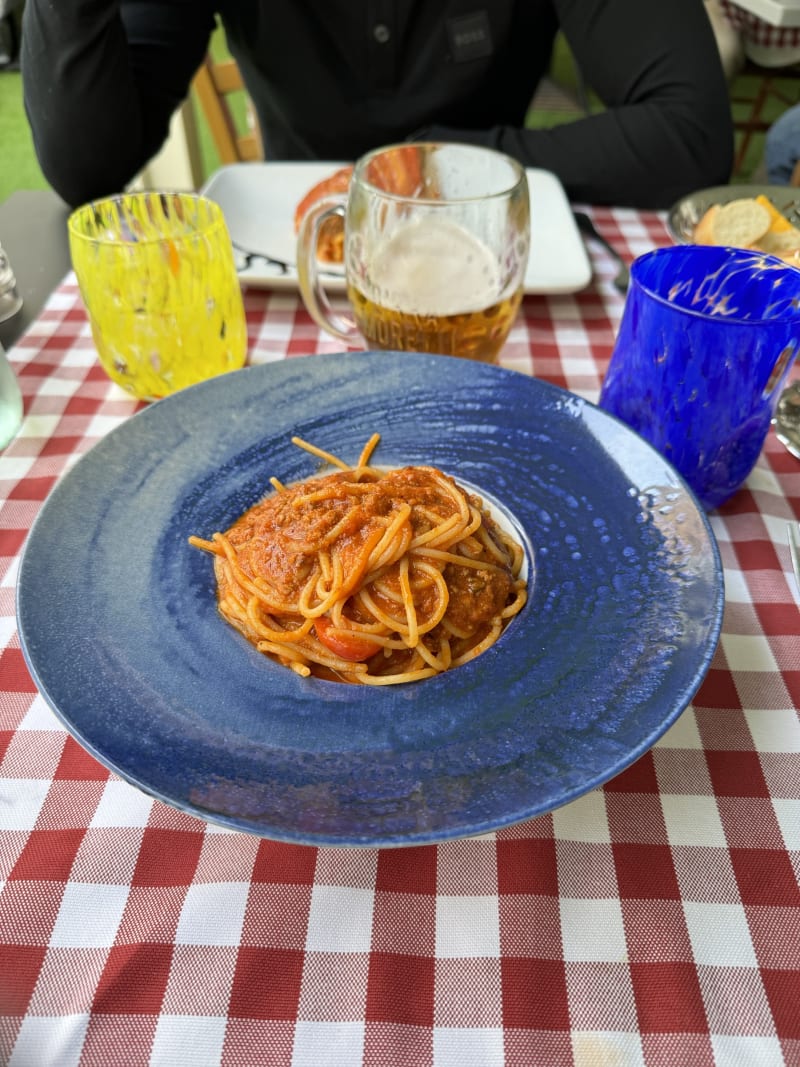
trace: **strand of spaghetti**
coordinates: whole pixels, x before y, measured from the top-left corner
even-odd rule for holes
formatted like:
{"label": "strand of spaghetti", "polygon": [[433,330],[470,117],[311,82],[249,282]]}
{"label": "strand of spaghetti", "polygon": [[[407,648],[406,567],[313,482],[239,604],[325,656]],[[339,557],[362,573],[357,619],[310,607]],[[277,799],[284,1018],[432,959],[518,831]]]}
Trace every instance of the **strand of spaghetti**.
{"label": "strand of spaghetti", "polygon": [[246,591],[228,579],[226,586],[226,595],[220,602],[220,609],[243,629],[252,632],[248,619],[248,607],[249,597]]}
{"label": "strand of spaghetti", "polygon": [[348,602],[343,600],[338,602],[330,609],[329,616],[333,625],[341,629],[353,631],[361,634],[378,635],[387,633],[387,628],[377,620],[367,622],[343,615]]}
{"label": "strand of spaghetti", "polygon": [[471,558],[477,558],[483,552],[483,547],[476,538],[472,536],[462,540],[458,544],[458,554]]}
{"label": "strand of spaghetti", "polygon": [[367,467],[372,454],[380,440],[380,434],[376,432],[372,435],[363,448],[357,464],[359,468]]}
{"label": "strand of spaghetti", "polygon": [[524,581],[518,580],[515,584],[516,595],[514,601],[503,609],[501,613],[501,619],[510,618],[519,613],[519,612],[524,605],[527,599],[527,593]]}
{"label": "strand of spaghetti", "polygon": [[439,659],[445,664],[444,668],[445,670],[450,668],[452,661],[452,653],[450,641],[447,636],[442,636],[440,640]]}
{"label": "strand of spaghetti", "polygon": [[210,554],[219,556],[223,554],[218,543],[214,541],[210,541],[191,535],[188,539],[189,544]]}
{"label": "strand of spaghetti", "polygon": [[271,613],[278,613],[291,614],[294,610],[294,604],[281,597],[279,593],[271,587],[265,588],[266,584],[263,579],[252,579],[242,570],[235,557],[227,557],[220,563],[228,583],[233,586],[238,586],[243,592],[257,597],[266,609]]}
{"label": "strand of spaghetti", "polygon": [[439,673],[447,670],[450,664],[449,647],[449,642],[443,642],[441,646],[441,650],[445,650],[448,654],[444,656],[440,653],[438,656],[433,653],[423,641],[416,646],[416,650],[427,664]]}
{"label": "strand of spaghetti", "polygon": [[341,557],[334,548],[330,554],[330,561],[331,567],[329,576],[325,580],[321,575],[318,579],[314,590],[314,594],[318,602],[324,601],[330,596],[332,592],[337,591],[341,584],[343,575],[343,569]]}
{"label": "strand of spaghetti", "polygon": [[439,511],[422,503],[418,503],[415,509],[417,518],[424,518],[433,526],[437,525],[443,518],[441,511]]}
{"label": "strand of spaghetti", "polygon": [[361,553],[357,564],[350,568],[349,574],[343,576],[340,587],[340,596],[344,598],[350,595],[361,582],[370,565],[374,551],[383,538],[385,530],[379,526],[369,532],[361,548]]}
{"label": "strand of spaghetti", "polygon": [[331,573],[329,582],[319,584],[317,590],[318,594],[321,599],[325,599],[329,597],[332,592],[337,592],[342,588],[345,578],[345,567],[343,558],[339,546],[333,545],[330,550]]}
{"label": "strand of spaghetti", "polygon": [[409,647],[416,647],[420,639],[417,616],[409,581],[409,564],[408,557],[404,556],[400,561],[399,568],[399,583],[405,612]]}
{"label": "strand of spaghetti", "polygon": [[499,571],[503,571],[503,568],[487,561],[478,560],[434,548],[423,547],[419,550],[411,549],[410,554],[426,559],[430,559],[472,568]]}
{"label": "strand of spaghetti", "polygon": [[[317,585],[322,568],[321,564],[324,554],[320,554],[318,562],[321,566],[312,572],[300,592],[297,603],[297,610],[306,617],[310,617],[310,603],[311,599],[315,594]],[[330,568],[328,574],[332,573],[332,568]]]}
{"label": "strand of spaghetti", "polygon": [[470,661],[479,655],[495,643],[501,632],[502,628],[502,622],[498,617],[492,624],[491,628],[487,635],[480,642],[458,657],[453,660],[451,666],[455,667]]}
{"label": "strand of spaghetti", "polygon": [[[383,567],[389,566],[406,553],[412,538],[412,531],[409,521],[412,511],[410,505],[402,504],[397,510],[395,517],[389,522],[381,539],[376,545],[372,551],[367,570],[367,576],[372,575]],[[370,581],[368,576],[364,582]]]}
{"label": "strand of spaghetti", "polygon": [[[430,572],[421,570],[421,564],[425,561],[420,557],[414,557],[414,568],[410,575],[410,583],[413,595],[423,594],[438,584],[438,577],[442,572],[441,568],[436,567]],[[376,576],[373,581],[364,583],[365,588],[369,587],[386,599],[400,604],[403,600],[395,588],[393,583],[397,578],[396,572],[389,570]],[[430,575],[434,570],[437,574],[437,580],[432,579]]]}
{"label": "strand of spaghetti", "polygon": [[[313,590],[317,603],[317,607],[312,607],[309,599],[307,609],[302,613],[313,616],[320,604],[329,606],[337,599],[343,580],[343,566],[341,556],[334,548],[330,554],[331,569],[329,578],[326,582],[320,575]],[[322,610],[319,614],[325,613]]]}
{"label": "strand of spaghetti", "polygon": [[344,660],[314,638],[308,637],[295,647],[301,651],[310,662],[314,662],[331,670],[338,671],[347,671],[351,673],[362,674],[367,673],[368,668],[366,663],[358,663],[348,660]]}
{"label": "strand of spaghetti", "polygon": [[298,606],[302,614],[316,618],[324,614],[339,600],[346,599],[359,583],[368,563],[371,551],[384,532],[380,527],[370,532],[366,540],[358,563],[348,576],[344,575],[341,559],[338,553],[332,554],[333,574],[330,592],[315,605],[311,604],[307,585],[302,592]]}
{"label": "strand of spaghetti", "polygon": [[[349,514],[345,514],[327,533],[321,535],[316,532],[314,537],[310,539],[293,541],[293,547],[298,553],[307,554],[318,554],[327,549],[341,532],[346,528],[349,518]],[[323,525],[319,522],[317,526]]]}
{"label": "strand of spaghetti", "polygon": [[416,535],[413,539],[410,547],[415,549],[427,544],[434,546],[440,542],[447,539],[457,527],[459,534],[464,526],[463,519],[461,515],[457,513],[452,515],[437,526],[421,534]]}
{"label": "strand of spaghetti", "polygon": [[338,501],[348,504],[347,497],[365,495],[374,490],[374,481],[367,482],[340,482],[294,498],[291,503],[295,509],[329,500]]}
{"label": "strand of spaghetti", "polygon": [[[414,567],[411,580],[412,588],[415,592],[423,593],[430,588],[432,584],[437,584],[440,577],[444,569],[440,564],[426,561],[423,553],[413,555]],[[435,572],[438,578],[434,579],[431,576]],[[421,565],[427,562],[426,567]]]}
{"label": "strand of spaghetti", "polygon": [[421,669],[390,675],[372,675],[366,674],[358,676],[358,681],[366,685],[377,686],[399,684],[416,681],[431,677],[439,673],[436,669],[429,667],[425,667]]}
{"label": "strand of spaghetti", "polygon": [[281,628],[277,629],[266,624],[264,620],[258,616],[259,600],[255,597],[251,597],[247,605],[247,616],[248,620],[259,637],[281,643],[293,641],[308,634],[313,624],[313,620],[305,618],[300,626],[290,630]]}
{"label": "strand of spaghetti", "polygon": [[509,555],[504,546],[498,545],[487,528],[483,525],[478,533],[479,539],[488,552],[495,558],[506,564],[509,562]]}
{"label": "strand of spaghetti", "polygon": [[470,636],[469,632],[461,628],[455,626],[449,618],[443,618],[442,623],[443,628],[454,637],[461,639],[466,639]]}
{"label": "strand of spaghetti", "polygon": [[370,641],[380,646],[384,653],[395,652],[410,652],[409,647],[400,637],[393,637],[387,627],[380,623],[383,633],[358,630],[348,621],[347,625],[340,626],[333,625],[330,629],[329,633],[337,632],[343,636],[350,636],[363,633],[369,636]]}
{"label": "strand of spaghetti", "polygon": [[246,606],[237,595],[230,591],[227,596],[220,598],[219,603],[219,610],[231,621],[235,621],[245,627],[246,613]]}
{"label": "strand of spaghetti", "polygon": [[470,505],[469,511],[470,513],[470,520],[460,537],[460,542],[469,541],[475,541],[474,535],[482,526],[483,518],[479,510]]}
{"label": "strand of spaghetti", "polygon": [[414,564],[415,570],[420,570],[429,578],[436,587],[438,592],[438,605],[424,624],[419,625],[419,633],[424,634],[430,631],[443,619],[448,607],[450,595],[445,578],[438,568],[418,559]]}
{"label": "strand of spaghetti", "polygon": [[284,492],[286,489],[285,485],[275,476],[269,478],[270,483],[277,492]]}
{"label": "strand of spaghetti", "polygon": [[[478,555],[481,550],[481,541],[478,539],[483,531],[483,516],[477,508],[469,504],[470,521],[459,533],[458,541],[459,551],[471,555]],[[440,546],[433,546],[446,548],[451,546],[446,545]]]}
{"label": "strand of spaghetti", "polygon": [[375,684],[390,685],[405,681],[415,680],[417,676],[414,672],[424,669],[430,671],[425,676],[430,677],[438,673],[435,669],[426,668],[425,662],[418,657],[415,657],[415,662],[394,673],[369,672],[356,675],[344,670],[339,673],[342,681],[365,685]]}
{"label": "strand of spaghetti", "polygon": [[[405,618],[397,618],[391,615],[376,604],[368,589],[364,588],[358,591],[357,600],[373,617],[384,624],[388,630],[399,635],[404,638],[407,634],[407,627]],[[402,601],[398,601],[398,606],[402,606]]]}
{"label": "strand of spaghetti", "polygon": [[465,496],[439,471],[435,468],[428,467],[424,469],[430,472],[434,480],[454,502],[465,522],[467,522],[469,517],[469,506]]}
{"label": "strand of spaghetti", "polygon": [[331,556],[329,552],[325,551],[321,551],[317,557],[320,570],[326,582],[330,583],[332,572]]}
{"label": "strand of spaghetti", "polygon": [[[433,580],[438,594],[437,604],[424,623],[416,622],[417,638],[422,634],[430,632],[444,616],[449,602],[449,593],[446,582],[441,574],[435,567],[431,567],[419,562],[414,565],[425,570]],[[390,630],[399,634],[403,639],[407,647],[414,647],[411,643],[411,636],[408,625],[407,614],[405,620],[392,616],[378,605],[367,588],[362,588],[359,592],[357,600],[370,613]],[[390,587],[378,589],[381,594],[392,600],[405,610],[405,598],[396,596]]]}
{"label": "strand of spaghetti", "polygon": [[[383,599],[391,602],[401,608],[403,607],[403,597],[396,585],[397,579],[397,570],[389,573],[369,584],[366,583],[361,591],[370,590],[372,594],[379,594]],[[389,579],[395,579],[391,582]]]}
{"label": "strand of spaghetti", "polygon": [[[345,531],[352,525],[352,515],[349,510],[343,516],[328,532],[320,536],[314,541],[297,542],[298,551],[305,552],[310,552],[329,547]],[[378,525],[384,525],[385,521],[382,517],[377,516],[372,520]]]}
{"label": "strand of spaghetti", "polygon": [[[386,627],[380,626],[384,633],[376,633],[368,632],[370,641],[384,650],[408,650],[407,644],[400,639],[389,636],[386,632]],[[351,636],[355,633],[362,633],[365,631],[357,631],[349,625],[345,625],[340,627],[335,624],[327,631],[335,636]]]}
{"label": "strand of spaghetti", "polygon": [[257,647],[259,651],[268,651],[280,657],[298,662],[312,662],[336,671],[346,671],[357,674],[367,673],[367,664],[358,664],[340,659],[327,651],[320,645],[318,649],[288,644],[278,644],[265,640],[258,642]]}
{"label": "strand of spaghetti", "polygon": [[272,595],[266,590],[260,587],[246,575],[239,565],[235,548],[223,534],[214,534],[215,540],[222,548],[225,554],[225,561],[231,572],[233,583],[241,587],[251,594],[256,596],[268,607],[277,611],[292,613],[294,609],[294,605]]}
{"label": "strand of spaghetti", "polygon": [[345,463],[337,457],[309,443],[298,436],[293,436],[290,441],[297,446],[323,460],[330,465],[346,471],[351,469],[350,465]]}
{"label": "strand of spaghetti", "polygon": [[465,531],[464,537],[472,538],[473,534],[480,530],[483,524],[483,516],[479,508],[475,507],[474,505],[470,505],[471,521]]}
{"label": "strand of spaghetti", "polygon": [[466,539],[473,539],[472,535],[481,528],[483,517],[479,510],[470,504],[468,506],[469,516],[469,520],[460,533],[458,538],[461,543]]}
{"label": "strand of spaghetti", "polygon": [[413,533],[410,523],[406,522],[399,530],[392,542],[387,544],[383,553],[379,556],[373,552],[370,569],[364,578],[362,584],[367,585],[374,581],[381,575],[389,571],[408,550]]}
{"label": "strand of spaghetti", "polygon": [[230,625],[237,630],[249,641],[255,644],[258,639],[258,635],[250,625],[247,619],[245,610],[240,610],[239,605],[231,605],[229,601],[226,608],[220,607],[223,616]]}
{"label": "strand of spaghetti", "polygon": [[440,658],[445,665],[445,669],[449,669],[452,663],[452,652],[449,638],[445,635],[443,635],[440,640]]}
{"label": "strand of spaghetti", "polygon": [[521,569],[524,558],[524,551],[521,545],[508,536],[504,531],[500,530],[499,532],[504,545],[509,555],[511,563],[512,573],[518,575]]}

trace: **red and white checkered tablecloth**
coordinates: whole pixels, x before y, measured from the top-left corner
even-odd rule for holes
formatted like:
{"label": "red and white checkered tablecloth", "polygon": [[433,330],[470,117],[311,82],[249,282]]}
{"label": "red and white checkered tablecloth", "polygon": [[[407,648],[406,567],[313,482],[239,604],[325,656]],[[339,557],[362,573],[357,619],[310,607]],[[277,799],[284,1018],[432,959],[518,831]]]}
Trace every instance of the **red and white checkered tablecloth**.
{"label": "red and white checkered tablecloth", "polygon": [[[214,827],[149,798],[101,767],[68,736],[36,690],[24,665],[15,625],[14,586],[24,537],[50,488],[77,457],[131,414],[135,407],[100,371],[73,278],[67,278],[10,355],[24,389],[26,414],[21,433],[0,459],[0,1063],[9,1067],[261,1067],[769,1067],[800,1064],[800,600],[793,585],[786,539],[786,520],[800,518],[800,464],[771,437],[746,487],[711,519],[725,566],[726,608],[722,640],[708,674],[690,707],[652,750],[607,785],[546,816],[479,838],[401,850],[315,848],[276,843]],[[501,362],[596,399],[622,309],[606,254],[592,249],[598,277],[585,293],[528,299]],[[246,299],[253,361],[275,360],[338,347],[322,339],[293,293],[250,292]],[[593,211],[602,233],[632,256],[668,240],[661,216],[606,209]]]}
{"label": "red and white checkered tablecloth", "polygon": [[732,0],[719,0],[719,6],[725,18],[740,33],[745,41],[765,49],[797,49],[800,45],[800,27],[777,25],[760,17],[754,12]]}

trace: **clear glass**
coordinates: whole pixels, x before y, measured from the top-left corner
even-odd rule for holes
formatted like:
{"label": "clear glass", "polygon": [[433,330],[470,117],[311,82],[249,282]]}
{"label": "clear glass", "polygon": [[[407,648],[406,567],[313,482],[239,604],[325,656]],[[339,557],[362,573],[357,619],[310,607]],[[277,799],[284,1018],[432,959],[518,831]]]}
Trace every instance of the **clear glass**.
{"label": "clear glass", "polygon": [[[298,236],[298,271],[301,294],[309,312],[318,325],[343,341],[373,349],[432,352],[494,362],[510,331],[521,301],[530,243],[529,196],[525,169],[514,160],[493,150],[461,144],[423,143],[390,146],[370,153],[356,163],[347,193],[324,196],[303,217]],[[336,312],[319,276],[317,251],[323,226],[329,243],[331,221],[337,217],[344,220],[344,266],[350,312]]]}
{"label": "clear glass", "polygon": [[7,320],[21,308],[23,301],[18,291],[16,278],[6,252],[0,244],[0,322]]}
{"label": "clear glass", "polygon": [[759,252],[720,247],[683,245],[659,249],[635,259],[620,327],[600,397],[600,406],[616,415],[642,435],[677,468],[707,509],[719,506],[743,484],[760,455],[781,392],[800,346],[800,270]]}
{"label": "clear glass", "polygon": [[68,226],[72,261],[89,318],[99,359],[109,377],[138,399],[154,400],[221,373],[242,367],[247,356],[247,332],[241,291],[228,232],[219,204],[188,193],[143,192],[124,195],[86,204],[71,214]]}
{"label": "clear glass", "polygon": [[23,402],[20,388],[12,367],[9,363],[4,351],[0,345],[0,448],[5,448],[17,433],[21,424],[23,415]]}

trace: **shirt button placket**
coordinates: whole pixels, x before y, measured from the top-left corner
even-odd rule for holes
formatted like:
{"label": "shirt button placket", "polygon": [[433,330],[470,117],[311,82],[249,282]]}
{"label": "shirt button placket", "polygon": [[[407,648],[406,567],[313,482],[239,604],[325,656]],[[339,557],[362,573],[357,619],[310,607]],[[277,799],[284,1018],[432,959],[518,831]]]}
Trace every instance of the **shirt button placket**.
{"label": "shirt button placket", "polygon": [[395,83],[394,17],[394,0],[374,0],[369,6],[369,27],[372,82],[377,89],[390,89]]}

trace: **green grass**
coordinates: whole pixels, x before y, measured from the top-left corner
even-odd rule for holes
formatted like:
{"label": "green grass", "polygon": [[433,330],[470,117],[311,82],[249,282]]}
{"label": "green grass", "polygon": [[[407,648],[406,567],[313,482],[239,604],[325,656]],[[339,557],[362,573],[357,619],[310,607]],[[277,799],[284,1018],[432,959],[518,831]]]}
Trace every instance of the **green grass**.
{"label": "green grass", "polygon": [[17,189],[36,189],[47,188],[48,184],[41,171],[35,156],[30,130],[24,112],[22,101],[21,74],[17,71],[0,71],[0,144],[2,148],[0,155],[0,203]]}

